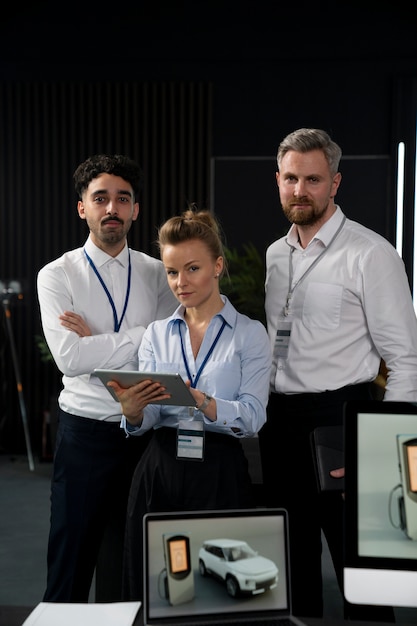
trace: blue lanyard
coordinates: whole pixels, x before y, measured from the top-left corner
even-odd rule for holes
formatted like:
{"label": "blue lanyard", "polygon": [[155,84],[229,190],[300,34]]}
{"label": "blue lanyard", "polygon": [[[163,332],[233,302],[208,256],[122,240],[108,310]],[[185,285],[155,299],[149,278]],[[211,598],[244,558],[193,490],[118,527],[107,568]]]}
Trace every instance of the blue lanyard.
{"label": "blue lanyard", "polygon": [[118,320],[116,308],[112,297],[102,278],[93,261],[84,248],[85,255],[90,265],[94,271],[100,282],[107,296],[113,311],[114,323],[114,331],[119,332],[121,325],[125,315],[129,299],[130,294],[131,278],[131,263],[130,252],[128,249],[128,257],[129,261],[128,270],[128,280],[127,289],[123,311],[120,320]]}
{"label": "blue lanyard", "polygon": [[[223,323],[214,340],[201,365],[194,380],[191,384],[191,388],[195,388],[203,369],[210,357],[223,331],[227,321],[223,319]],[[177,321],[179,328],[179,332],[181,340],[181,345],[183,358],[187,374],[189,380],[192,381],[192,377],[189,368],[185,350],[183,338],[181,330],[181,324],[184,320],[178,319]]]}

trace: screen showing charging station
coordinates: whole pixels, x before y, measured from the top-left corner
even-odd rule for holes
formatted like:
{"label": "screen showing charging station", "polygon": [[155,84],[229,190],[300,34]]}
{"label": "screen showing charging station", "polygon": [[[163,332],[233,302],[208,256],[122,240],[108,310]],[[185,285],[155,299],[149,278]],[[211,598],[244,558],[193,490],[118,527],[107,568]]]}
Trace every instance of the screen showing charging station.
{"label": "screen showing charging station", "polygon": [[174,575],[188,574],[190,570],[188,551],[188,539],[185,537],[174,538],[176,537],[167,540],[170,573]]}
{"label": "screen showing charging station", "polygon": [[185,533],[177,534],[176,533],[168,534],[164,533],[162,538],[166,568],[166,581],[165,585],[166,597],[171,605],[183,604],[191,601],[194,597],[194,574],[191,561],[190,540],[189,536]]}

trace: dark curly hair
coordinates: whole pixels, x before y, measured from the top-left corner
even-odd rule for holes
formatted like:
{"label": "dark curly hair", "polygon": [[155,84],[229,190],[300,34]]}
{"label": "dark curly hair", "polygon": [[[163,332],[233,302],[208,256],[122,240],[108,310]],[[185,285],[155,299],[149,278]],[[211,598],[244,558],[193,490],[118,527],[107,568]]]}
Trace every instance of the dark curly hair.
{"label": "dark curly hair", "polygon": [[135,202],[139,201],[139,195],[142,185],[142,171],[138,163],[126,156],[117,154],[113,155],[101,154],[91,156],[78,166],[73,175],[75,190],[80,200],[83,193],[87,188],[90,182],[95,178],[104,173],[112,174],[120,177],[127,181],[133,189]]}

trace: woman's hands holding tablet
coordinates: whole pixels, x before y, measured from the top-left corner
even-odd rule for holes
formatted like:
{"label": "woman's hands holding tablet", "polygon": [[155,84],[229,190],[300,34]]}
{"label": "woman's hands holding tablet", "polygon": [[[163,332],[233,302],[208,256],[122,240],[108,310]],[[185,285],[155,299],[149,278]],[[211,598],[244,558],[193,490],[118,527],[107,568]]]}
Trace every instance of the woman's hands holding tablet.
{"label": "woman's hands holding tablet", "polygon": [[121,386],[117,381],[112,380],[107,383],[107,386],[112,388],[122,406],[123,414],[131,425],[139,426],[143,419],[143,410],[147,405],[159,401],[168,400],[170,396],[165,387],[160,382],[149,380],[143,380],[138,383],[126,388]]}

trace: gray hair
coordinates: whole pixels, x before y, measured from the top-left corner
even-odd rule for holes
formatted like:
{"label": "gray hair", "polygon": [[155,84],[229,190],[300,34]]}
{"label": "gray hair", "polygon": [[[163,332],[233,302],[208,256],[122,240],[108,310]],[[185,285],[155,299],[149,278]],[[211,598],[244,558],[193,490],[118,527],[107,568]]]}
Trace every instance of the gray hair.
{"label": "gray hair", "polygon": [[280,144],[278,149],[277,158],[278,170],[284,156],[288,151],[294,151],[304,153],[314,150],[322,150],[328,163],[332,175],[335,175],[338,171],[340,161],[342,154],[342,150],[330,137],[326,132],[320,129],[308,128],[301,128],[291,133],[284,138]]}

